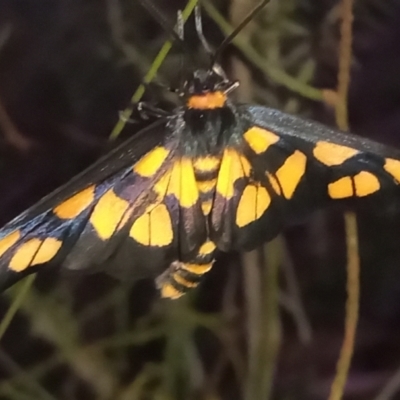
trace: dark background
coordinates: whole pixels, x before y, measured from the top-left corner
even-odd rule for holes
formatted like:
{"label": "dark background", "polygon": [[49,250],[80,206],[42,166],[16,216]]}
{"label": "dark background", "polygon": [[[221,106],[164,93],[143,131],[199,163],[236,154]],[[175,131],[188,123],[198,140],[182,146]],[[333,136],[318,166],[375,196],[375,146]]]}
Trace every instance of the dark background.
{"label": "dark background", "polygon": [[[327,399],[343,335],[346,254],[342,210],[323,210],[287,231],[284,238],[267,247],[265,258],[256,252],[250,255],[224,254],[196,292],[180,301],[160,301],[151,281],[142,281],[132,285],[122,284],[103,274],[88,276],[60,277],[55,271],[42,272],[0,344],[0,399],[252,399]],[[5,223],[86,167],[109,148],[108,135],[168,35],[135,0],[0,0],[0,223]],[[400,399],[400,395],[378,397],[400,367],[400,216],[394,204],[389,210],[376,209],[358,210],[362,283],[360,320],[355,355],[346,391],[346,399]],[[355,2],[354,47],[349,105],[351,131],[400,148],[400,0],[367,0]],[[338,48],[338,1],[328,0],[285,0],[273,1],[247,32],[251,46],[267,64],[317,88],[336,88]],[[240,98],[333,124],[332,108],[290,90],[254,65],[253,61],[231,45],[223,56],[223,65],[231,76],[242,80]],[[176,82],[180,55],[177,48],[164,63],[158,79],[166,84]],[[235,25],[241,19],[239,0],[214,2],[218,8]],[[205,14],[204,29],[210,42],[217,48],[224,36],[212,19]],[[178,9],[185,7],[184,1],[158,0],[164,15],[173,24]],[[196,58],[202,55],[192,22],[188,21],[186,39]],[[0,310],[3,315],[12,297],[12,290],[1,297]],[[140,126],[129,123],[122,136],[131,136]],[[280,307],[270,300],[277,291]],[[273,275],[279,265],[279,285]]]}

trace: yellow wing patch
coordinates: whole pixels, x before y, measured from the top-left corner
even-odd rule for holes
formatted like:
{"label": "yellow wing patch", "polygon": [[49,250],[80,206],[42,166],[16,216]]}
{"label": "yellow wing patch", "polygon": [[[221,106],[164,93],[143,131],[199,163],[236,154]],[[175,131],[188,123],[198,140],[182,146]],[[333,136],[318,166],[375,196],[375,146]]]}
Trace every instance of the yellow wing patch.
{"label": "yellow wing patch", "polygon": [[329,196],[333,199],[337,199],[346,198],[353,196],[353,183],[351,178],[349,177],[343,177],[332,183],[328,184],[328,192]]}
{"label": "yellow wing patch", "polygon": [[94,198],[95,187],[96,186],[92,185],[71,197],[53,209],[53,213],[58,217],[62,219],[70,219],[75,218],[83,211],[93,202]]}
{"label": "yellow wing patch", "polygon": [[298,150],[296,150],[292,155],[287,158],[282,166],[278,170],[276,173],[276,177],[282,189],[283,194],[286,199],[291,199],[301,179],[305,173],[307,159],[306,155]]}
{"label": "yellow wing patch", "polygon": [[109,239],[114,233],[120,225],[120,224],[130,204],[125,200],[117,196],[111,188],[101,197],[96,205],[90,218],[91,223],[95,229],[100,239],[105,240]]}
{"label": "yellow wing patch", "polygon": [[20,272],[31,266],[32,266],[48,262],[55,256],[61,247],[61,241],[53,238],[48,238],[44,240],[33,238],[24,243],[19,247],[17,249],[10,262],[9,267],[12,270],[16,272]]}
{"label": "yellow wing patch", "polygon": [[348,159],[359,153],[359,151],[349,147],[328,142],[324,141],[319,141],[316,145],[313,151],[313,154],[316,159],[322,163],[327,166],[333,166],[340,165]]}
{"label": "yellow wing patch", "polygon": [[388,158],[385,161],[384,169],[391,175],[392,175],[395,180],[399,183],[400,183],[400,161],[398,160]]}
{"label": "yellow wing patch", "polygon": [[165,161],[170,152],[169,150],[164,147],[160,146],[154,149],[137,162],[133,168],[134,172],[140,176],[148,178],[153,176],[159,169]]}
{"label": "yellow wing patch", "polygon": [[279,136],[265,129],[257,127],[253,127],[244,133],[243,137],[250,147],[256,154],[260,154],[266,151],[270,146],[279,141]]}
{"label": "yellow wing patch", "polygon": [[130,236],[139,243],[145,246],[158,246],[160,247],[170,245],[173,239],[173,231],[171,218],[167,208],[164,204],[159,204],[150,211],[143,214],[133,223],[130,232]]}
{"label": "yellow wing patch", "polygon": [[367,196],[376,192],[380,189],[380,183],[377,177],[371,173],[366,171],[362,171],[353,177],[349,177],[349,176],[341,178],[334,182],[328,185],[328,192],[329,196],[333,199],[339,199],[348,198],[353,196],[362,197]]}
{"label": "yellow wing patch", "polygon": [[361,197],[369,195],[376,192],[380,189],[380,185],[379,181],[377,177],[371,173],[366,171],[362,171],[354,176],[355,193],[357,197]]}
{"label": "yellow wing patch", "polygon": [[245,178],[250,176],[251,166],[248,160],[243,156],[233,149],[228,148],[224,150],[216,186],[216,191],[226,199],[231,199],[234,194],[234,183],[241,178]]}
{"label": "yellow wing patch", "polygon": [[21,235],[20,231],[18,230],[9,234],[0,240],[0,257],[9,249],[20,239]]}
{"label": "yellow wing patch", "polygon": [[266,171],[266,175],[272,187],[276,194],[281,195],[281,189],[277,180],[273,175],[267,172]]}
{"label": "yellow wing patch", "polygon": [[175,162],[172,168],[171,177],[168,185],[167,194],[173,194],[178,201],[181,207],[189,208],[195,205],[199,198],[199,194],[191,158],[183,157],[175,161]]}
{"label": "yellow wing patch", "polygon": [[236,222],[237,226],[242,227],[247,225],[255,221],[261,217],[267,209],[271,202],[271,198],[269,194],[265,188],[259,185],[249,185],[245,187],[245,188],[241,196],[237,210],[236,215]]}

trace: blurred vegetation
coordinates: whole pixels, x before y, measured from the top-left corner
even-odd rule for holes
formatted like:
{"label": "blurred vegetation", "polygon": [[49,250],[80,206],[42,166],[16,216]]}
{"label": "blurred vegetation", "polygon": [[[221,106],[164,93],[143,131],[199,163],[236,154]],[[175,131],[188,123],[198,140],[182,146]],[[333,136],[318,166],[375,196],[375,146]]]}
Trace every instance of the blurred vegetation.
{"label": "blurred vegetation", "polygon": [[[346,255],[342,210],[324,210],[294,226],[284,236],[250,254],[222,254],[198,290],[175,302],[160,300],[151,281],[141,281],[133,285],[117,282],[104,274],[86,276],[48,271],[40,273],[0,343],[0,398],[9,399],[217,400],[222,399],[327,399],[343,337]],[[0,222],[6,222],[84,168],[108,148],[110,132],[168,36],[135,0],[86,1],[72,0],[3,0],[0,4]],[[334,110],[322,100],[322,89],[336,89],[339,35],[339,2],[332,0],[274,0],[226,52],[222,62],[228,73],[242,82],[237,100],[254,102],[333,124]],[[345,399],[398,399],[400,356],[400,212],[395,200],[384,207],[357,210],[362,270],[360,323],[354,358],[346,391]],[[349,114],[351,131],[400,148],[400,46],[400,1],[365,0],[356,2],[351,86],[349,93]],[[255,2],[225,1],[204,1],[204,32],[214,47],[218,47],[230,25],[235,26]],[[181,53],[175,47],[158,73],[158,81],[174,86]],[[188,21],[185,38],[200,66],[204,56],[191,20]],[[177,10],[185,7],[185,0],[156,0],[168,20],[175,21]],[[1,297],[0,312],[3,316],[19,289],[15,286]],[[127,124],[120,140],[140,130],[139,124]]]}

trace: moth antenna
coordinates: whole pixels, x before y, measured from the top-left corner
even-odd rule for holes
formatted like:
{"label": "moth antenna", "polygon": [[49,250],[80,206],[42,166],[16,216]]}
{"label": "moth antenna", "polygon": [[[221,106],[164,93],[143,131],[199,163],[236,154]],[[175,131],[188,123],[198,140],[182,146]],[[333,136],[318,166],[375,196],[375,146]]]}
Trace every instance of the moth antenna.
{"label": "moth antenna", "polygon": [[172,27],[170,23],[164,16],[158,7],[150,0],[139,0],[140,3],[148,12],[160,25],[174,40],[179,46],[186,54],[190,54],[189,49],[183,39],[184,23],[182,15],[178,13],[178,19],[176,27]]}
{"label": "moth antenna", "polygon": [[203,47],[208,55],[209,55],[210,59],[213,59],[214,56],[214,52],[206,39],[203,32],[203,28],[201,10],[199,5],[196,5],[194,12],[195,16],[195,24],[196,30],[198,37],[201,42]]}
{"label": "moth antenna", "polygon": [[222,42],[217,49],[213,55],[212,60],[212,66],[217,63],[217,61],[224,50],[245,27],[269,2],[271,0],[262,0],[242,21]]}

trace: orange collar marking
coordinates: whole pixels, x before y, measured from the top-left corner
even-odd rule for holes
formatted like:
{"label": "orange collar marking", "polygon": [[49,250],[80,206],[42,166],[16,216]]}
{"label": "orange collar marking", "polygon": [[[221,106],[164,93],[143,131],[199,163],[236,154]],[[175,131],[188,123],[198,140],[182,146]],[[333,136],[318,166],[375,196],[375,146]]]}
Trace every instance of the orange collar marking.
{"label": "orange collar marking", "polygon": [[193,109],[213,109],[220,108],[224,106],[226,101],[226,95],[220,91],[211,92],[200,95],[194,95],[189,98],[187,102],[188,108]]}

